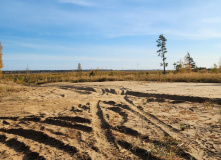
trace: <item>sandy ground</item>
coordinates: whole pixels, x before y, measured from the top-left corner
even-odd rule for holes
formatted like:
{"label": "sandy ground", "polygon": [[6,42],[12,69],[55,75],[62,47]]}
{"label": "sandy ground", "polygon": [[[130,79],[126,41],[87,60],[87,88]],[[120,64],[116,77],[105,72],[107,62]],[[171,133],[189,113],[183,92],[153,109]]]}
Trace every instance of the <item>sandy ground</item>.
{"label": "sandy ground", "polygon": [[0,98],[0,159],[66,159],[157,159],[198,159],[200,160],[221,159],[221,84],[181,83],[124,82],[95,82],[91,83],[56,83],[46,84],[36,87],[32,87],[20,86],[20,90]]}

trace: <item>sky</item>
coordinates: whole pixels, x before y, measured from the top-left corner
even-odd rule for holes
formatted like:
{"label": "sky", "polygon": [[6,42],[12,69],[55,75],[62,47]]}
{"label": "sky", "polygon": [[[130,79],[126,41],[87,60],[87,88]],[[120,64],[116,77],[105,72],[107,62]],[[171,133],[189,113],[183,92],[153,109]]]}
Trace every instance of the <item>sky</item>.
{"label": "sky", "polygon": [[50,70],[77,69],[78,63],[81,63],[82,69],[111,69],[115,70],[130,69],[143,69],[147,70],[156,69],[164,69],[160,65],[162,60],[156,52],[158,50],[156,41],[161,33],[167,38],[166,46],[168,51],[166,54],[168,65],[167,69],[173,69],[173,63],[183,59],[188,51],[198,67],[213,67],[214,63],[218,64],[221,54],[221,0],[0,0],[0,41],[3,47],[3,62],[4,66],[3,70],[24,70],[28,67],[31,70]]}

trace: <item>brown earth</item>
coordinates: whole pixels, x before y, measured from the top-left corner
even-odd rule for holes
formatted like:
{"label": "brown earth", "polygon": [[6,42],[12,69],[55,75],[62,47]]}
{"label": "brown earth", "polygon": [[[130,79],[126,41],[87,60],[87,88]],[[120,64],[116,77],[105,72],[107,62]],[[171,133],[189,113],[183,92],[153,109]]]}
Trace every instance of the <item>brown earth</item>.
{"label": "brown earth", "polygon": [[20,86],[15,86],[11,93],[4,96],[0,96],[0,159],[67,159],[143,159],[198,159],[200,160],[221,159],[221,84],[171,83],[131,82],[95,82],[91,83],[56,83],[46,84],[34,87]]}

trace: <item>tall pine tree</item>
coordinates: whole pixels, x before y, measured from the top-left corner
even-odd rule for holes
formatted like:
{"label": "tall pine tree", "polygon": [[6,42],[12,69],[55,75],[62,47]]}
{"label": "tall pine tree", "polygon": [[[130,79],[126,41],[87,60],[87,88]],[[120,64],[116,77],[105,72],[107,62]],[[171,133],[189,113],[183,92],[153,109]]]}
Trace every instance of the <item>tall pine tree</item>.
{"label": "tall pine tree", "polygon": [[164,75],[166,73],[165,69],[168,65],[167,61],[166,63],[166,58],[165,54],[167,53],[166,43],[167,39],[162,35],[164,34],[161,34],[156,42],[157,42],[157,47],[161,48],[157,51],[159,57],[160,56],[162,59],[162,63],[159,65],[163,66],[164,72],[163,70]]}
{"label": "tall pine tree", "polygon": [[193,59],[190,55],[188,51],[187,54],[184,58],[184,63],[186,64],[184,64],[186,69],[195,69],[196,67],[196,65]]}

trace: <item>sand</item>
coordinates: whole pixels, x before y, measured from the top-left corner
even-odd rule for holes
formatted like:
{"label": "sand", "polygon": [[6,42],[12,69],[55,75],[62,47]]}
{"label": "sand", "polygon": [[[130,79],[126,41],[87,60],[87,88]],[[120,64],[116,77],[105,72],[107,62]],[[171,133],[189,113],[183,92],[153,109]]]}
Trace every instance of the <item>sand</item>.
{"label": "sand", "polygon": [[0,159],[76,159],[167,159],[203,159],[207,160],[214,159],[221,159],[221,84],[193,83],[166,83],[138,82],[129,81],[125,82],[104,82],[82,83],[68,83],[66,82],[45,84],[31,87],[21,86],[19,90],[10,94],[0,98]]}

